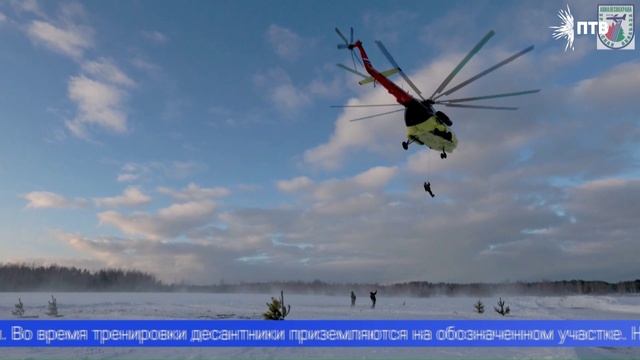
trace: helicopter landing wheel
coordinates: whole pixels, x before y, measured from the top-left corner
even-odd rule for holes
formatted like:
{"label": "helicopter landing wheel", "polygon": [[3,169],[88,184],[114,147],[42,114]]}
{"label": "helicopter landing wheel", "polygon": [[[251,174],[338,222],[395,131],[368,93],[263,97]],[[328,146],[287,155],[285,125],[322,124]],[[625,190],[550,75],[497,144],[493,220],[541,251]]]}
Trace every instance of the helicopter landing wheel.
{"label": "helicopter landing wheel", "polygon": [[408,146],[415,141],[415,138],[413,137],[409,137],[408,141],[404,141],[402,142],[402,146],[404,150],[408,150]]}

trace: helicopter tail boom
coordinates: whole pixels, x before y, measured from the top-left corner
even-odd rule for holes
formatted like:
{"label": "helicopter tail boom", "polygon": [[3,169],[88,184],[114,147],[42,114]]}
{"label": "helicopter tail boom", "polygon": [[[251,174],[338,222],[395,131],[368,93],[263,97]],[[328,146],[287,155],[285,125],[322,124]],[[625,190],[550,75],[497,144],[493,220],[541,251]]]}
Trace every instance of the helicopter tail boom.
{"label": "helicopter tail boom", "polygon": [[[412,96],[386,77],[385,75],[374,68],[370,61],[361,41],[357,40],[352,46],[358,49],[366,70],[373,80],[382,85],[389,93],[395,97],[397,102],[403,105],[411,103],[414,99]],[[396,65],[392,70],[397,69],[397,73],[402,71]]]}
{"label": "helicopter tail boom", "polygon": [[[399,68],[393,68],[388,70],[381,72],[381,75],[388,77],[398,73],[399,72]],[[365,85],[373,82],[375,85],[375,79],[371,76],[369,76],[358,82],[359,85]]]}

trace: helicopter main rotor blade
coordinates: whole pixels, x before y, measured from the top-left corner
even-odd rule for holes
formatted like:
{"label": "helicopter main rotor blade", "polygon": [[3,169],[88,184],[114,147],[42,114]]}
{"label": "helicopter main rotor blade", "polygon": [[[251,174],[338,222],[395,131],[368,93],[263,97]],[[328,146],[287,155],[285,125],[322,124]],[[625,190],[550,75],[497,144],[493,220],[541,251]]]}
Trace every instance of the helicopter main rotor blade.
{"label": "helicopter main rotor blade", "polygon": [[417,87],[409,78],[404,72],[388,51],[381,41],[377,40],[375,42],[381,51],[388,60],[394,67],[398,69],[399,73],[403,78],[409,85],[413,90],[421,99],[425,100],[420,91]]}
{"label": "helicopter main rotor blade", "polygon": [[360,76],[365,79],[369,76],[362,74],[364,73],[359,72],[344,65],[339,63],[335,65],[345,70]]}
{"label": "helicopter main rotor blade", "polygon": [[472,101],[488,99],[506,97],[517,96],[536,93],[541,91],[539,88],[534,90],[529,90],[516,92],[496,94],[490,95],[473,97],[456,99],[448,99],[434,102],[437,104],[455,103]]}
{"label": "helicopter main rotor blade", "polygon": [[387,112],[371,115],[353,119],[349,120],[351,122],[359,121],[372,118],[381,116],[398,112],[406,110],[404,109],[398,109],[400,110],[395,110]]}
{"label": "helicopter main rotor blade", "polygon": [[404,106],[400,104],[364,104],[362,105],[332,105],[329,107],[334,108],[355,108],[374,107],[388,107],[393,106],[395,107],[400,106]]}
{"label": "helicopter main rotor blade", "polygon": [[430,98],[431,100],[436,95],[446,88],[446,87],[450,82],[461,70],[467,63],[489,40],[495,33],[492,29],[469,51],[469,52],[451,72],[443,81],[433,93]]}
{"label": "helicopter main rotor blade", "polygon": [[499,68],[503,66],[534,49],[533,44],[527,48],[511,56],[497,64],[464,81],[452,88],[442,93],[432,100],[436,100],[439,98],[450,94],[469,84],[478,79]]}
{"label": "helicopter main rotor blade", "polygon": [[353,65],[354,70],[357,69],[355,58],[354,51],[350,51]]}
{"label": "helicopter main rotor blade", "polygon": [[515,107],[491,106],[478,105],[474,105],[454,104],[442,103],[441,105],[443,105],[449,107],[469,108],[478,109],[500,110],[516,110],[519,108]]}
{"label": "helicopter main rotor blade", "polygon": [[355,58],[362,67],[364,70],[365,68],[363,61],[362,62],[361,58],[358,53],[352,50],[352,54],[355,54]]}
{"label": "helicopter main rotor blade", "polygon": [[349,43],[346,37],[342,34],[340,30],[336,27],[335,29],[336,33],[340,36],[346,45],[349,45]]}

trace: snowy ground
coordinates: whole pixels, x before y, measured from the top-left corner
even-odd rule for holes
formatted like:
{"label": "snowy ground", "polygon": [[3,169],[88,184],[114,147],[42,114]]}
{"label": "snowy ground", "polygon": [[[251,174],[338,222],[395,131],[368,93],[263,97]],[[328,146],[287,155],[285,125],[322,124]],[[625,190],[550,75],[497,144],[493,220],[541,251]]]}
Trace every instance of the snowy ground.
{"label": "snowy ground", "polygon": [[[31,349],[1,349],[0,359],[61,359],[65,358],[84,359],[255,359],[287,358],[292,359],[367,359],[371,358],[390,359],[458,358],[565,359],[619,359],[640,358],[640,348],[389,348],[279,348],[115,348]],[[205,294],[183,293],[56,293],[60,313],[67,319],[259,319],[270,296],[266,294]],[[285,295],[285,301],[292,305],[291,319],[497,319],[501,317],[491,310],[495,298],[482,298],[488,310],[484,315],[475,314],[472,309],[477,298],[453,297],[414,298],[389,297],[379,294],[376,309],[370,309],[368,296],[358,296],[358,306],[351,308],[348,294],[342,297],[307,295]],[[640,319],[640,296],[569,296],[565,297],[506,297],[513,313],[508,319]],[[51,293],[0,293],[0,318],[10,319],[13,305],[21,297],[28,315],[39,315],[43,319]]]}

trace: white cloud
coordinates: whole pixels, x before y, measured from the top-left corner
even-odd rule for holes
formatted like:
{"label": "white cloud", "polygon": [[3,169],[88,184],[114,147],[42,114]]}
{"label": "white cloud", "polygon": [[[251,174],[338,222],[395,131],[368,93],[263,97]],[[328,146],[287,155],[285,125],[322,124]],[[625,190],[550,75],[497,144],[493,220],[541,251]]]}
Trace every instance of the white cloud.
{"label": "white cloud", "polygon": [[165,187],[158,187],[158,192],[168,195],[179,201],[196,201],[221,197],[227,196],[231,194],[231,192],[228,188],[222,187],[203,188],[194,183],[189,183],[186,187],[180,190],[175,190]]}
{"label": "white cloud", "polygon": [[95,61],[87,61],[82,64],[82,70],[87,74],[98,80],[108,82],[115,85],[119,85],[129,87],[135,85],[135,82],[109,60],[101,58]]}
{"label": "white cloud", "polygon": [[305,176],[299,176],[301,177],[296,177],[289,180],[281,180],[277,182],[277,186],[280,191],[287,192],[295,192],[309,188],[313,183],[311,179]]}
{"label": "white cloud", "polygon": [[124,133],[128,132],[127,115],[124,109],[124,101],[128,94],[126,88],[134,86],[135,82],[121,70],[111,61],[103,58],[93,61],[86,61],[81,64],[83,73],[70,78],[68,86],[68,97],[77,105],[78,109],[75,117],[66,122],[67,129],[74,135],[81,138],[89,138],[87,126],[99,127],[115,133]]}
{"label": "white cloud", "polygon": [[331,216],[355,216],[367,213],[373,209],[386,206],[386,198],[383,194],[384,187],[398,174],[398,167],[388,167],[378,166],[369,169],[352,177],[341,179],[336,178],[322,181],[315,181],[305,176],[298,177],[288,180],[282,180],[277,182],[278,189],[284,192],[298,194],[313,213]]}
{"label": "white cloud", "polygon": [[255,192],[261,189],[263,187],[257,184],[251,184],[241,183],[235,185],[234,188],[242,192]]}
{"label": "white cloud", "polygon": [[359,186],[366,188],[379,188],[384,186],[396,175],[398,170],[397,167],[388,167],[378,166],[369,169],[357,175],[353,178],[353,182]]}
{"label": "white cloud", "polygon": [[326,73],[330,73],[333,71],[328,71],[325,69],[323,69],[322,74],[311,81],[305,89],[307,91],[312,95],[325,98],[338,98],[344,93],[344,89],[349,85],[345,83],[343,76],[336,76],[332,78],[326,76]]}
{"label": "white cloud", "polygon": [[103,128],[115,133],[125,133],[127,130],[127,116],[123,109],[123,102],[125,94],[121,89],[116,86],[91,79],[83,75],[71,77],[69,82],[68,91],[69,98],[76,103],[78,110],[75,118],[66,122],[66,125],[73,135],[82,138],[88,138],[88,133],[86,127],[89,125]]}
{"label": "white cloud", "polygon": [[36,14],[43,19],[33,20],[26,27],[26,32],[28,36],[34,43],[42,45],[56,52],[67,56],[78,62],[81,67],[81,73],[70,78],[68,82],[68,97],[77,107],[77,113],[73,118],[65,121],[66,128],[76,137],[89,139],[88,126],[106,129],[115,133],[127,133],[127,115],[124,109],[124,100],[128,94],[126,88],[133,87],[136,83],[110,60],[105,58],[99,58],[95,60],[87,60],[85,53],[94,46],[93,35],[94,31],[91,27],[79,24],[86,19],[86,12],[81,4],[75,2],[60,4],[57,18],[52,19],[42,14],[36,2],[26,2],[20,5],[20,9]]}
{"label": "white cloud", "polygon": [[277,55],[286,60],[295,60],[300,57],[302,49],[304,43],[301,37],[290,29],[273,24],[268,27],[266,35],[267,39],[273,48]]}
{"label": "white cloud", "polygon": [[63,28],[41,20],[34,20],[29,25],[27,29],[28,36],[36,43],[42,44],[52,50],[75,59],[80,59],[83,55],[84,51],[93,47],[92,32],[91,28],[80,26],[75,26],[69,25]]}
{"label": "white cloud", "polygon": [[[602,178],[557,192],[551,187],[537,189],[511,179],[501,180],[492,191],[486,191],[486,183],[477,179],[451,179],[450,183],[438,183],[438,197],[430,199],[419,189],[405,193],[387,193],[381,187],[388,183],[395,170],[383,167],[375,167],[351,177],[312,182],[308,189],[299,193],[302,202],[291,208],[235,209],[215,217],[215,223],[222,222],[223,227],[212,226],[212,209],[198,203],[176,204],[152,214],[137,213],[127,216],[112,211],[99,214],[102,224],[114,225],[126,234],[155,241],[108,238],[91,239],[78,235],[68,237],[66,241],[77,250],[114,266],[122,264],[154,272],[164,279],[184,279],[198,283],[212,283],[223,277],[229,281],[265,281],[277,279],[349,281],[405,281],[411,279],[438,281],[474,281],[531,280],[569,278],[626,279],[639,272],[636,255],[640,249],[635,235],[640,229],[635,214],[639,212],[640,179]],[[542,195],[547,202],[531,201],[524,196],[533,193]],[[307,195],[330,187],[335,193],[321,196]],[[567,213],[561,216],[553,209],[558,206],[565,208]],[[236,261],[259,257],[270,261]],[[540,269],[541,260],[547,265]]]}
{"label": "white cloud", "polygon": [[321,182],[314,186],[310,193],[316,201],[327,201],[337,199],[345,199],[353,195],[358,195],[363,193],[376,192],[380,192],[398,172],[398,167],[389,167],[377,166],[369,169],[352,177],[344,179],[332,179]]}
{"label": "white cloud", "polygon": [[131,58],[130,61],[131,65],[141,70],[151,74],[155,73],[161,70],[161,66],[158,65],[150,61],[138,56]]}
{"label": "white cloud", "polygon": [[218,281],[217,276],[222,276],[222,272],[238,268],[233,259],[241,255],[240,253],[220,248],[207,244],[188,242],[175,243],[162,241],[152,242],[142,240],[108,237],[89,238],[80,234],[57,232],[56,237],[77,251],[93,260],[87,263],[83,262],[82,267],[98,269],[104,267],[112,267],[141,270],[152,273],[164,281],[171,282],[178,282],[183,281],[207,284]]}
{"label": "white cloud", "polygon": [[123,182],[129,182],[139,180],[148,180],[152,178],[161,178],[182,179],[187,178],[207,168],[206,164],[196,161],[174,161],[170,162],[151,161],[147,162],[129,162],[124,164],[121,168],[116,181]]}
{"label": "white cloud", "polygon": [[188,201],[190,202],[173,204],[166,208],[160,209],[158,212],[158,218],[164,219],[169,221],[182,220],[188,221],[191,219],[196,219],[201,217],[210,215],[215,208],[214,203],[209,201]]}
{"label": "white cloud", "polygon": [[[640,91],[640,62],[634,61],[620,64],[597,76],[580,81],[573,90],[571,94],[575,102],[586,105],[588,107],[610,107],[612,103],[625,104],[631,103],[637,105],[635,101],[637,98],[636,94]],[[635,107],[614,107],[614,111],[638,109],[636,105]]]}
{"label": "white cloud", "polygon": [[150,163],[146,164],[129,162],[130,163],[126,163],[121,167],[120,172],[117,176],[117,182],[130,182],[138,180],[142,178],[147,177],[151,174],[153,170],[162,165],[159,163]]}
{"label": "white cloud", "polygon": [[291,83],[282,83],[274,86],[270,96],[273,101],[283,112],[296,111],[309,104],[310,103],[310,99],[305,93],[298,89]]}
{"label": "white cloud", "polygon": [[11,5],[19,12],[24,12],[33,14],[40,17],[44,17],[46,16],[40,7],[36,0],[12,0]]}
{"label": "white cloud", "polygon": [[142,205],[147,204],[151,201],[151,197],[145,194],[137,187],[130,186],[125,189],[122,194],[117,196],[111,197],[95,198],[94,201],[97,206],[102,207],[119,207],[124,206],[129,207],[133,207]]}
{"label": "white cloud", "polygon": [[145,31],[141,31],[141,34],[144,39],[152,43],[159,45],[165,44],[168,40],[168,37],[164,34],[158,31],[144,30]]}
{"label": "white cloud", "polygon": [[34,191],[23,196],[24,199],[28,201],[27,208],[39,209],[50,208],[75,208],[84,206],[86,204],[86,200],[79,198],[73,199],[69,199],[61,195],[52,192],[42,191]]}
{"label": "white cloud", "polygon": [[82,3],[75,1],[71,1],[59,4],[59,17],[62,22],[66,23],[70,23],[87,20],[87,13]]}
{"label": "white cloud", "polygon": [[126,173],[121,173],[123,174],[118,174],[117,179],[118,182],[131,182],[137,180],[139,177],[140,176],[136,174]]}
{"label": "white cloud", "polygon": [[293,82],[291,78],[285,70],[281,68],[273,68],[259,73],[254,76],[254,83],[259,91],[266,94],[267,98],[280,113],[292,117],[299,114],[302,110],[311,105],[314,99],[321,98],[335,98],[341,95],[346,85],[343,74],[328,76],[326,74],[336,74],[335,69],[331,66],[326,65],[318,69],[318,75],[308,83],[304,84],[297,84]]}
{"label": "white cloud", "polygon": [[0,23],[2,23],[6,21],[7,19],[6,15],[4,13],[0,12]]}
{"label": "white cloud", "polygon": [[194,161],[174,161],[167,165],[165,169],[165,173],[169,176],[174,178],[181,179],[186,178],[206,168],[206,165],[200,162]]}
{"label": "white cloud", "polygon": [[289,76],[283,69],[277,68],[259,74],[254,77],[254,81],[258,87],[262,90],[268,89],[267,95],[277,110],[286,115],[295,115],[303,108],[311,103],[311,99],[304,90],[299,88],[294,85]]}
{"label": "white cloud", "polygon": [[125,215],[115,211],[108,211],[99,213],[98,218],[101,224],[114,226],[126,235],[141,236],[152,240],[169,239],[179,236],[190,230],[195,229],[206,224],[210,221],[215,209],[215,204],[210,201],[192,201],[184,203],[175,204],[159,210],[156,214],[151,214],[139,212],[129,215]]}

